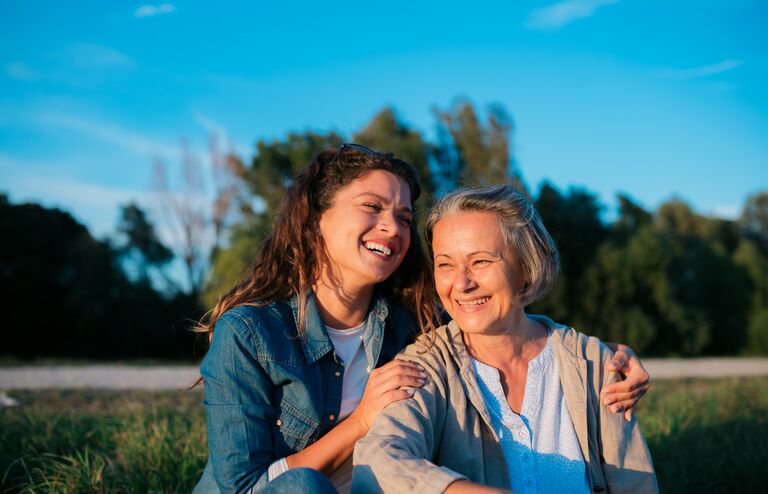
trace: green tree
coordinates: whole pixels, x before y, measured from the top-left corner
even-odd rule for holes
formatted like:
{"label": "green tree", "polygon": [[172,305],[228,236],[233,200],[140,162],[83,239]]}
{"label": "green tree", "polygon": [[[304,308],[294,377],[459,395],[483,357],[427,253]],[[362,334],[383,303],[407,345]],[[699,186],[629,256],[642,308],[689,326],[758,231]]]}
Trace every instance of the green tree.
{"label": "green tree", "polygon": [[734,262],[731,253],[731,232],[735,231],[731,223],[698,215],[685,202],[674,200],[661,205],[657,214],[656,225],[659,232],[667,238],[674,260],[669,269],[668,276],[674,288],[675,297],[691,317],[702,321],[700,326],[708,331],[707,344],[700,349],[707,353],[734,353],[741,349],[746,341],[746,327],[750,296],[750,286],[747,272]]}
{"label": "green tree", "polygon": [[747,353],[768,355],[768,260],[762,253],[760,249],[753,240],[744,237],[734,255],[735,262],[747,271],[752,287],[752,295],[750,303],[747,343],[745,349]]}
{"label": "green tree", "polygon": [[583,189],[571,188],[566,195],[561,194],[554,186],[545,182],[541,187],[535,205],[545,225],[555,241],[560,253],[561,271],[556,288],[544,300],[533,306],[531,310],[549,314],[564,321],[574,321],[580,310],[581,286],[584,274],[594,257],[598,248],[606,238],[607,230],[600,217],[601,207],[595,195]]}
{"label": "green tree", "polygon": [[432,146],[426,141],[421,133],[409,126],[399,119],[395,110],[390,107],[382,110],[361,130],[353,136],[353,141],[380,151],[390,152],[413,165],[419,171],[423,192],[427,195],[433,194],[435,189],[435,179],[429,164],[430,156],[433,152]]}
{"label": "green tree", "polygon": [[186,316],[196,317],[197,308],[194,301],[180,296],[166,298],[147,283],[132,283],[123,272],[117,251],[108,241],[94,239],[85,227],[64,211],[46,208],[36,204],[11,204],[5,196],[0,196],[0,237],[12,240],[0,243],[0,299],[5,316],[4,327],[13,337],[7,338],[0,352],[20,357],[53,356],[104,358],[190,356],[191,335],[173,329],[174,323]]}
{"label": "green tree", "polygon": [[760,246],[764,254],[768,254],[768,192],[758,192],[748,197],[741,214],[739,221],[746,234],[757,242]]}
{"label": "green tree", "polygon": [[617,198],[619,203],[619,215],[612,227],[612,237],[620,242],[625,241],[641,228],[652,223],[653,219],[653,215],[644,209],[627,195],[623,194],[618,194]]}
{"label": "green tree", "polygon": [[[659,354],[697,355],[703,353],[735,353],[743,346],[746,336],[745,326],[749,295],[749,283],[744,269],[734,263],[720,233],[724,228],[720,223],[696,214],[683,201],[675,200],[663,204],[656,213],[652,223],[635,207],[624,208],[633,218],[626,218],[624,211],[614,226],[614,236],[600,247],[596,259],[586,274],[583,285],[582,312],[576,319],[581,323],[596,324],[595,333],[604,338],[625,341],[639,350]],[[641,219],[639,228],[636,219]]]}
{"label": "green tree", "polygon": [[[121,238],[120,253],[125,257],[131,259],[138,272],[138,279],[147,282],[151,268],[160,269],[174,258],[173,252],[160,241],[155,230],[154,224],[150,221],[145,212],[136,203],[129,203],[120,207],[120,211],[117,232]],[[162,272],[161,272],[168,283],[176,289],[177,284]]]}
{"label": "green tree", "polygon": [[219,250],[215,255],[203,295],[204,306],[212,307],[220,297],[226,293],[243,278],[258,252],[262,241],[271,227],[274,215],[278,212],[284,193],[291,183],[296,173],[307,165],[320,150],[339,148],[343,141],[342,136],[333,132],[323,134],[308,131],[303,133],[289,133],[284,140],[258,141],[255,154],[248,166],[242,166],[242,179],[248,193],[236,197],[237,208],[241,213],[241,221],[232,228],[225,248]]}
{"label": "green tree", "polygon": [[153,190],[158,201],[160,214],[168,233],[170,247],[183,264],[186,276],[186,293],[193,298],[199,296],[212,262],[223,241],[223,233],[237,197],[241,195],[242,163],[234,154],[220,152],[216,136],[212,135],[209,141],[209,161],[206,165],[195,155],[189,151],[185,141],[182,142],[182,151],[177,180],[173,180],[171,170],[161,158],[155,161]]}
{"label": "green tree", "polygon": [[683,320],[681,308],[674,302],[666,275],[671,259],[662,239],[649,227],[643,227],[623,244],[607,243],[600,247],[592,264],[587,268],[580,290],[581,297],[580,312],[576,318],[576,326],[607,341],[624,341],[640,353],[653,348],[658,332],[665,331],[678,333],[674,323]]}
{"label": "green tree", "polygon": [[410,127],[399,119],[393,108],[385,108],[374,117],[369,124],[353,136],[353,141],[368,146],[375,150],[391,152],[397,157],[411,163],[419,172],[422,189],[421,196],[415,205],[419,232],[423,230],[427,214],[434,203],[434,195],[437,187],[436,178],[430,166],[430,161],[434,151],[434,147],[424,139],[421,133]]}
{"label": "green tree", "polygon": [[441,189],[448,191],[460,184],[467,186],[480,186],[504,183],[511,183],[519,190],[527,194],[527,189],[512,157],[511,136],[513,125],[511,118],[501,105],[492,105],[488,107],[485,122],[481,121],[473,105],[465,100],[457,100],[448,111],[435,108],[433,112],[438,123],[437,131],[438,141],[435,147],[435,165],[439,173]]}

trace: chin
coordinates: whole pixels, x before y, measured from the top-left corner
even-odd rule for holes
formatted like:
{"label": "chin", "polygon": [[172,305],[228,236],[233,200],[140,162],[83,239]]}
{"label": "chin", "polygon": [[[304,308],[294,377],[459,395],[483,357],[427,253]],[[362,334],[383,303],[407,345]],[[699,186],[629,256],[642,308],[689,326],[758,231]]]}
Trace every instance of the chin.
{"label": "chin", "polygon": [[463,332],[470,334],[483,334],[487,333],[487,327],[483,326],[479,326],[475,324],[464,324],[463,325],[461,321],[457,321],[460,328]]}
{"label": "chin", "polygon": [[457,323],[463,332],[471,334],[493,334],[495,326],[499,326],[499,321],[489,321],[481,317],[468,317],[460,314],[459,317],[452,317]]}
{"label": "chin", "polygon": [[363,277],[367,282],[372,285],[377,284],[384,282],[391,277],[392,273],[367,273],[367,275]]}

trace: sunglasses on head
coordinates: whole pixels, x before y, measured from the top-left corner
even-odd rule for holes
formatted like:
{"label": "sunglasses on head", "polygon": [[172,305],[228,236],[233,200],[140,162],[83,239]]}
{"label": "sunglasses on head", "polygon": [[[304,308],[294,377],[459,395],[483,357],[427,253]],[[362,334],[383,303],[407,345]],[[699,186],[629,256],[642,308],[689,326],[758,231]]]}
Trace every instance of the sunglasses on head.
{"label": "sunglasses on head", "polygon": [[382,156],[382,154],[368,147],[359,144],[353,143],[343,143],[331,161],[331,163],[335,162],[344,152],[350,150],[362,153],[372,157],[377,158]]}

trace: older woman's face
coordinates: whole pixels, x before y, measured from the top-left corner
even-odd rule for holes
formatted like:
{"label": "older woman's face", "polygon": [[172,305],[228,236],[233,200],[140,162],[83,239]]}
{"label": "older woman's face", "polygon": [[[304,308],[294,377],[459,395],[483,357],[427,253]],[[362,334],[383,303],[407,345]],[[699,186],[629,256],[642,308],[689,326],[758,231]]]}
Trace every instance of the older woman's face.
{"label": "older woman's face", "polygon": [[524,285],[524,280],[516,260],[505,243],[497,216],[493,213],[483,212],[462,212],[444,217],[434,226],[432,243],[435,265],[434,273],[437,291],[446,309],[464,332],[480,334],[494,334],[505,333],[510,329],[513,315],[523,309],[515,302]]}

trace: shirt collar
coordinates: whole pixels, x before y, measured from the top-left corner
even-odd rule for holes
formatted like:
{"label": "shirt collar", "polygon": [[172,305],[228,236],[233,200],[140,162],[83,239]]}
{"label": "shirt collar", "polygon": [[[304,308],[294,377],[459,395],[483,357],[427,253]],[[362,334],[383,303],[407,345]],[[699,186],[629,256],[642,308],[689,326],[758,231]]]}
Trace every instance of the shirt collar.
{"label": "shirt collar", "polygon": [[[313,363],[334,349],[333,345],[328,335],[321,317],[313,292],[308,289],[305,317],[304,335],[300,339],[304,353],[308,363]],[[366,334],[363,346],[369,347],[369,339],[378,335],[380,339],[383,330],[385,321],[388,315],[389,309],[386,298],[379,291],[375,290],[366,319]],[[298,313],[299,299],[297,294],[290,299],[290,305],[293,312],[295,321],[299,321]],[[375,329],[371,332],[372,322]]]}

